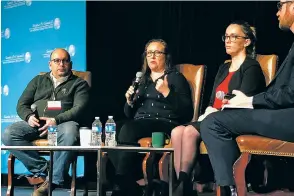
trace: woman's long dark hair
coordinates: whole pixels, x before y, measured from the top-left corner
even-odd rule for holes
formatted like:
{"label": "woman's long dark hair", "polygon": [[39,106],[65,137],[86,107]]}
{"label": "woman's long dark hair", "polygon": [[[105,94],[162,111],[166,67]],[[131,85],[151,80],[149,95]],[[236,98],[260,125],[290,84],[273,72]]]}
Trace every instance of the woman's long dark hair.
{"label": "woman's long dark hair", "polygon": [[257,39],[256,35],[256,31],[254,27],[250,26],[248,22],[243,21],[239,20],[241,21],[235,21],[230,24],[230,25],[233,24],[239,25],[241,28],[246,37],[251,40],[251,44],[246,47],[246,55],[254,59],[256,58],[256,43]]}
{"label": "woman's long dark hair", "polygon": [[145,49],[143,55],[142,54],[143,63],[141,71],[143,74],[142,80],[141,81],[142,83],[146,83],[150,77],[151,71],[148,65],[147,59],[146,56],[147,49],[150,44],[156,42],[160,43],[164,46],[165,58],[165,72],[167,72],[172,69],[172,58],[167,44],[164,40],[160,39],[153,39],[149,41],[148,41],[146,45],[145,44]]}

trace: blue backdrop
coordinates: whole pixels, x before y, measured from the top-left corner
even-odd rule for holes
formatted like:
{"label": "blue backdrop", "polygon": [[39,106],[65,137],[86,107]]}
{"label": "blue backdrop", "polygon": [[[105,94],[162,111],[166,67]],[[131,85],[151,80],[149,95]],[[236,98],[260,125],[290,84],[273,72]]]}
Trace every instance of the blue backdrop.
{"label": "blue backdrop", "polygon": [[[48,63],[50,53],[56,48],[63,48],[69,51],[73,62],[73,69],[82,71],[86,70],[86,1],[65,2],[51,1],[53,2],[25,0],[27,1],[1,1],[1,24],[1,91],[1,131],[3,132],[6,127],[14,122],[21,120],[17,114],[16,110],[16,106],[18,99],[28,83],[33,77],[44,71],[49,71]],[[9,152],[5,151],[1,151],[1,173],[7,173],[7,160]],[[27,174],[28,172],[21,162],[16,161],[15,170],[17,174]],[[78,176],[83,175],[83,158],[79,156],[78,163]]]}

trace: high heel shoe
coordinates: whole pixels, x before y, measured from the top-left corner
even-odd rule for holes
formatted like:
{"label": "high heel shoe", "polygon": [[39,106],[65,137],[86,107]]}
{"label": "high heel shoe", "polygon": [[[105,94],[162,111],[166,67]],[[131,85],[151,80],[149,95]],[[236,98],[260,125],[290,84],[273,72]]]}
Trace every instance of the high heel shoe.
{"label": "high heel shoe", "polygon": [[111,196],[127,196],[125,191],[122,189],[124,188],[122,182],[121,183],[122,177],[121,175],[116,175],[114,184]]}
{"label": "high heel shoe", "polygon": [[111,196],[141,196],[144,194],[144,190],[143,189],[140,185],[136,183],[136,181],[132,179],[132,178],[125,175],[116,175],[115,185]]}
{"label": "high heel shoe", "polygon": [[156,194],[154,195],[159,196],[168,196],[169,194],[169,184],[168,183],[164,181],[160,181],[160,185],[159,192]]}
{"label": "high heel shoe", "polygon": [[173,190],[173,195],[178,196],[197,196],[197,192],[195,191],[193,191],[193,184],[188,174],[184,172],[180,172],[179,177],[179,182],[175,188]]}
{"label": "high heel shoe", "polygon": [[173,187],[173,191],[172,195],[175,196],[183,196],[184,195],[183,188],[183,181],[178,181],[178,183]]}

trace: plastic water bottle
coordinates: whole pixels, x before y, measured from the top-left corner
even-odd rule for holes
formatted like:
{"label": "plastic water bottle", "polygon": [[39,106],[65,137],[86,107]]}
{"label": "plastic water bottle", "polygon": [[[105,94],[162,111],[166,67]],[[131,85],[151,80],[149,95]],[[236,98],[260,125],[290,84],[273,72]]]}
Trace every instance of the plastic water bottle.
{"label": "plastic water bottle", "polygon": [[91,145],[94,146],[101,146],[102,144],[102,124],[99,118],[100,117],[95,117],[95,119],[93,123],[92,124],[91,141]]}
{"label": "plastic water bottle", "polygon": [[116,134],[116,124],[114,120],[113,121],[113,116],[108,116],[108,119],[105,125],[105,144],[106,146],[115,147],[117,143],[116,142],[115,136]]}
{"label": "plastic water bottle", "polygon": [[48,145],[51,146],[57,146],[57,133],[58,135],[57,126],[55,125],[50,125],[48,128],[48,135],[47,133]]}

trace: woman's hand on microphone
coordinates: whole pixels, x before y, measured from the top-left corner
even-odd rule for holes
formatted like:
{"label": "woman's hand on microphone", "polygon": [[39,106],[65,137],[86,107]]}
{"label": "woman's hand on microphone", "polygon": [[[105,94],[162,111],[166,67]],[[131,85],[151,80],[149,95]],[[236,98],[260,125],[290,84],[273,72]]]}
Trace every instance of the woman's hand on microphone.
{"label": "woman's hand on microphone", "polygon": [[125,95],[127,103],[129,104],[127,105],[131,105],[132,103],[131,97],[134,93],[134,87],[132,86],[130,86]]}
{"label": "woman's hand on microphone", "polygon": [[158,79],[155,87],[157,91],[161,93],[161,95],[162,93],[164,97],[167,97],[170,91],[169,87],[168,86],[167,75],[165,75],[164,80],[160,79]]}

